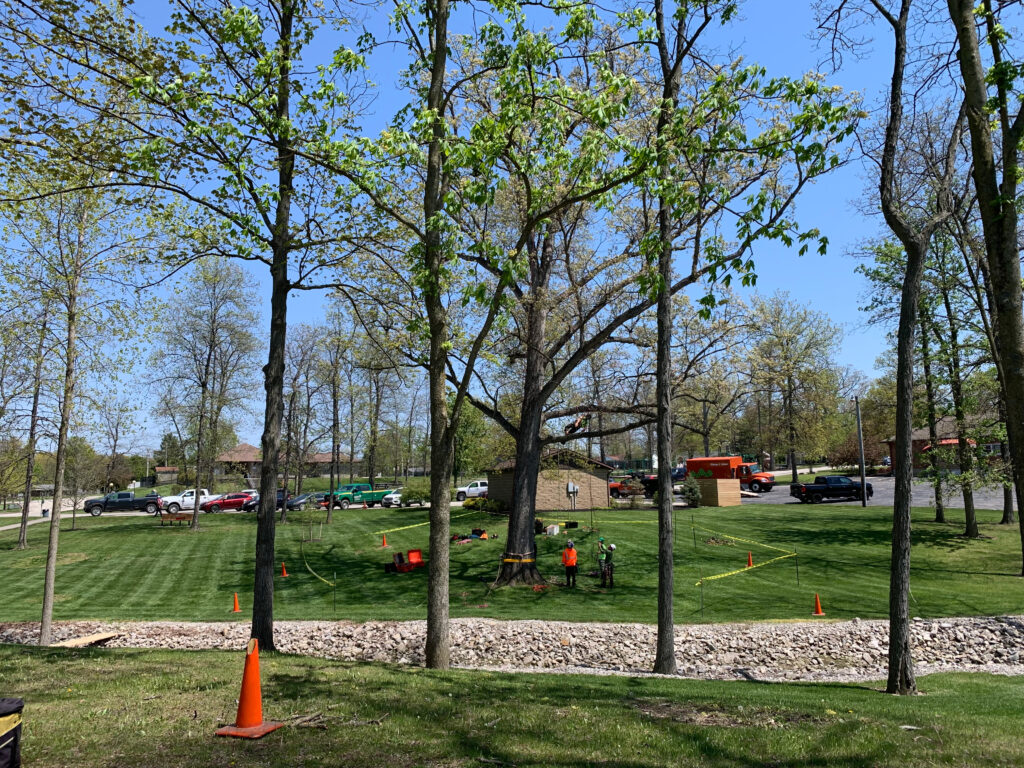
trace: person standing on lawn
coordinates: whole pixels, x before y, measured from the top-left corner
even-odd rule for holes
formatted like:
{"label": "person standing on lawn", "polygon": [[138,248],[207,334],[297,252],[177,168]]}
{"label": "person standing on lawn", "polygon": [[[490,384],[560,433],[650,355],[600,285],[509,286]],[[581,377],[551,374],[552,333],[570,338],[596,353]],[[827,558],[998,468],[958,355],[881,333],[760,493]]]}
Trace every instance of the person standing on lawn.
{"label": "person standing on lawn", "polygon": [[562,554],[562,562],[565,568],[566,578],[566,586],[574,588],[576,585],[577,563],[577,551],[572,540],[569,540]]}
{"label": "person standing on lawn", "polygon": [[613,556],[616,548],[614,544],[609,544],[604,554],[603,565],[601,569],[601,587],[614,588],[614,567]]}

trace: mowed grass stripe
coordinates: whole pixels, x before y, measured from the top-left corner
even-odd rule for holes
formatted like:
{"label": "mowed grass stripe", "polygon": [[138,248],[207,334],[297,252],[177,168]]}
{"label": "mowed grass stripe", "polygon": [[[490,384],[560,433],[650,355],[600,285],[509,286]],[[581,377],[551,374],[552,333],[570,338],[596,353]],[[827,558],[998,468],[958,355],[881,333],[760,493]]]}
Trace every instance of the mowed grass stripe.
{"label": "mowed grass stripe", "polygon": [[[890,509],[847,505],[748,505],[737,508],[696,510],[693,522],[720,534],[690,530],[690,512],[676,513],[676,613],[680,621],[736,621],[809,618],[817,592],[829,618],[879,618],[887,616]],[[251,610],[256,522],[254,515],[202,515],[200,532],[158,526],[151,517],[79,519],[79,532],[62,531],[56,618],[167,619],[218,620],[248,617]],[[480,514],[454,520],[453,534],[483,527],[499,539],[451,545],[451,615],[594,621],[654,622],[657,608],[657,528],[653,509],[595,511],[596,531],[589,531],[590,513],[575,516],[583,527],[536,538],[540,571],[549,579],[548,589],[490,589],[504,548],[507,520]],[[323,526],[323,541],[306,543],[303,550],[312,568],[329,580],[337,573],[337,612],[333,607],[334,590],[304,569],[299,547],[311,520],[318,535],[323,512],[290,513],[287,524],[279,524],[275,562],[275,617],[283,619],[420,619],[425,618],[427,569],[391,575],[383,570],[395,553],[418,547],[429,560],[428,526],[392,532],[385,550],[374,531],[424,522],[425,509],[335,511],[335,523]],[[998,512],[979,512],[984,539],[971,542],[960,537],[962,523],[934,524],[931,510],[915,510],[911,611],[919,616],[1024,613],[1024,582],[1019,578],[1020,538],[1016,526],[998,526]],[[8,599],[0,608],[0,620],[38,620],[46,537],[37,535],[29,552],[15,551],[16,531],[0,535],[0,566],[10,578]],[[599,534],[617,545],[615,590],[600,591],[595,553]],[[578,590],[563,590],[560,553],[568,537],[576,539],[581,568]],[[771,547],[794,551],[799,555],[747,571],[744,567],[749,550],[758,564],[779,555]],[[699,578],[739,569],[735,575],[705,583],[701,616]],[[230,614],[232,591],[239,593],[242,616]],[[565,522],[571,515],[545,514],[545,522]],[[280,562],[288,563],[290,578],[280,578]],[[652,524],[615,525],[616,521],[645,520]],[[749,539],[751,543],[731,541],[725,535]]]}

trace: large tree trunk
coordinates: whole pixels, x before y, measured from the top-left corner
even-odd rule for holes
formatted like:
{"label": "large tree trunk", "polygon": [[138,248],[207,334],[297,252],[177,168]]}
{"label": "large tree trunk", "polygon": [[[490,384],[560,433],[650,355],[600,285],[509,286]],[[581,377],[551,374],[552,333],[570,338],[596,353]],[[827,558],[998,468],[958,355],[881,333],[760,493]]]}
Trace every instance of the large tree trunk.
{"label": "large tree trunk", "polygon": [[65,368],[57,443],[53,509],[51,513],[47,556],[45,570],[43,600],[39,644],[45,646],[52,642],[52,617],[54,597],[56,563],[64,487],[68,433],[72,417],[76,380],[77,344],[77,306],[80,278],[76,273],[67,298],[67,328],[65,344]]}
{"label": "large tree trunk", "polygon": [[[947,0],[950,16],[957,33],[959,48],[958,60],[966,99],[975,185],[984,235],[986,258],[991,278],[996,310],[995,324],[998,353],[1005,378],[1007,417],[1006,425],[1010,443],[1014,481],[1017,499],[1024,499],[1024,321],[1022,317],[1022,290],[1017,235],[1017,209],[1018,146],[1021,128],[1015,123],[1012,129],[1007,114],[1009,96],[1004,86],[1000,89],[999,117],[1002,145],[999,155],[1001,170],[997,164],[990,124],[992,116],[987,87],[988,70],[980,55],[974,3],[963,0]],[[1018,515],[1021,536],[1022,574],[1024,577],[1024,515]]]}
{"label": "large tree trunk", "polygon": [[[675,674],[677,669],[674,651],[674,549],[672,472],[672,380],[671,357],[672,325],[671,297],[668,288],[671,284],[672,264],[671,212],[667,201],[663,197],[660,202],[659,221],[661,248],[658,267],[662,283],[657,304],[656,397],[657,404],[658,506],[659,535],[658,558],[658,625],[654,673]],[[663,181],[668,181],[667,160],[663,172]]]}
{"label": "large tree trunk", "polygon": [[540,467],[542,446],[540,432],[543,420],[544,399],[542,393],[545,358],[543,354],[548,312],[548,301],[546,290],[553,249],[552,236],[549,229],[542,237],[539,259],[535,244],[529,245],[531,268],[531,294],[527,309],[523,397],[516,441],[515,464],[513,472],[513,491],[506,547],[495,585],[533,584],[543,582],[536,560],[536,547],[534,539],[534,527],[537,484]]}
{"label": "large tree trunk", "polygon": [[273,613],[275,549],[275,513],[281,430],[284,402],[283,394],[287,327],[287,303],[290,286],[288,275],[289,245],[291,241],[290,212],[293,192],[294,156],[290,137],[284,128],[289,122],[290,73],[292,62],[291,38],[295,9],[292,0],[282,0],[280,11],[279,58],[275,112],[274,117],[282,128],[277,141],[278,163],[278,197],[272,242],[271,285],[271,309],[268,362],[264,369],[264,384],[266,393],[264,427],[261,439],[262,457],[260,479],[260,499],[258,508],[251,638],[257,639],[260,647],[267,651],[275,650]]}
{"label": "large tree trunk", "polygon": [[[541,454],[540,431],[543,407],[539,400],[539,379],[541,372],[539,367],[535,370],[536,377],[531,376],[530,354],[528,354],[526,394],[521,409],[519,428],[516,437],[515,465],[513,473],[512,505],[505,548],[495,585],[535,584],[544,582],[535,559],[537,554],[534,529],[536,494]],[[538,365],[540,356],[536,355]]]}
{"label": "large tree trunk", "polygon": [[430,21],[429,82],[426,107],[433,116],[424,183],[423,209],[425,225],[423,253],[427,284],[423,293],[430,334],[430,348],[428,365],[431,433],[431,456],[430,559],[428,567],[428,591],[426,649],[426,663],[429,668],[447,669],[450,665],[449,592],[450,481],[452,469],[455,426],[458,414],[454,413],[451,421],[448,414],[446,373],[448,334],[448,318],[443,299],[442,279],[446,258],[440,219],[444,212],[445,180],[443,90],[448,50],[449,0],[427,0],[427,17]]}
{"label": "large tree trunk", "polygon": [[[929,338],[930,330],[930,320],[928,314],[922,309],[919,313],[924,383],[925,382],[927,415],[930,445],[938,446],[936,407]],[[928,459],[934,493],[935,509],[935,523],[945,523],[942,479],[938,472],[938,462],[939,454],[938,450],[929,450]]]}
{"label": "large tree trunk", "polygon": [[902,291],[900,317],[897,338],[897,370],[896,439],[893,472],[895,480],[889,603],[890,627],[887,692],[905,694],[916,691],[910,639],[909,595],[911,539],[912,446],[914,335],[921,278],[923,271],[925,251],[923,247],[913,248],[904,243],[907,254],[907,268]]}
{"label": "large tree trunk", "polygon": [[39,405],[42,386],[43,353],[48,317],[48,305],[45,305],[42,317],[39,336],[35,351],[35,361],[33,373],[33,390],[26,450],[26,470],[23,502],[19,530],[18,550],[27,549],[27,532],[36,455],[36,442],[37,438]]}

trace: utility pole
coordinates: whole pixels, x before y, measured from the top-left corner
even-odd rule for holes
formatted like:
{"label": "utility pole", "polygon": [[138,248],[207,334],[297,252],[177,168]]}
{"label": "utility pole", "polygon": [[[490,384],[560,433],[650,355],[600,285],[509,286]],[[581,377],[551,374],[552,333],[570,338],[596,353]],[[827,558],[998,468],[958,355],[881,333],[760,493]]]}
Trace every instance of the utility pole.
{"label": "utility pole", "polygon": [[864,447],[861,420],[861,415],[859,403],[859,396],[854,396],[856,415],[858,440],[859,446],[861,494],[862,507],[866,507],[867,496]]}

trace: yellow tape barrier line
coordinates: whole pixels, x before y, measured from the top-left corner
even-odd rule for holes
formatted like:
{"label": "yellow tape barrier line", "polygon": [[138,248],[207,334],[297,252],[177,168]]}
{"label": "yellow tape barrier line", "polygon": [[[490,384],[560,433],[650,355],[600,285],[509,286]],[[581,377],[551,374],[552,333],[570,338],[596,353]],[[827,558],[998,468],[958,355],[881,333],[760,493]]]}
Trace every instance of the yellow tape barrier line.
{"label": "yellow tape barrier line", "polygon": [[300,552],[305,566],[309,572],[321,581],[330,586],[334,587],[337,585],[333,582],[328,581],[315,572],[309,565],[305,558],[303,546],[300,539]]}
{"label": "yellow tape barrier line", "polygon": [[789,553],[755,565],[750,567],[746,567],[729,572],[702,578],[694,586],[699,586],[704,582],[720,579],[735,575],[741,574],[772,563],[792,557],[796,557],[796,553]]}
{"label": "yellow tape barrier line", "polygon": [[501,562],[510,563],[524,563],[535,562],[535,558],[526,558],[522,559],[516,558],[503,558]]}
{"label": "yellow tape barrier line", "polygon": [[[429,525],[429,521],[385,530],[381,530],[371,533],[375,536],[404,530],[422,526]],[[452,516],[448,519],[456,519],[467,516],[478,514],[477,512],[470,512],[459,515]]]}
{"label": "yellow tape barrier line", "polygon": [[700,530],[722,536],[733,540],[750,544],[793,555],[797,554],[792,551],[759,542],[738,537],[732,535],[695,525],[690,525],[693,530]]}

